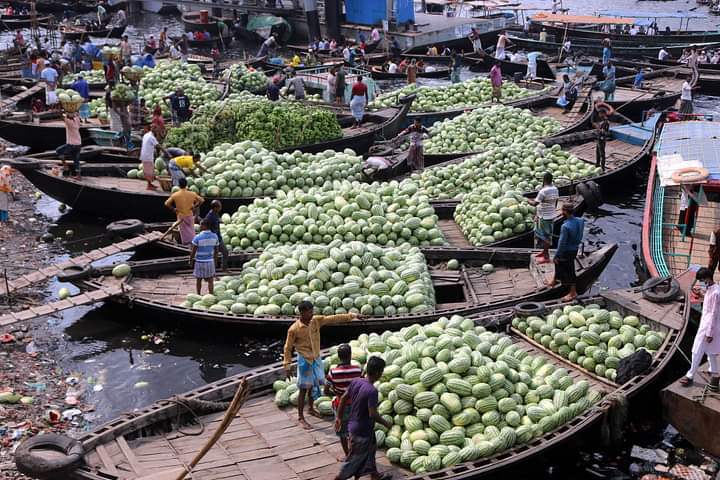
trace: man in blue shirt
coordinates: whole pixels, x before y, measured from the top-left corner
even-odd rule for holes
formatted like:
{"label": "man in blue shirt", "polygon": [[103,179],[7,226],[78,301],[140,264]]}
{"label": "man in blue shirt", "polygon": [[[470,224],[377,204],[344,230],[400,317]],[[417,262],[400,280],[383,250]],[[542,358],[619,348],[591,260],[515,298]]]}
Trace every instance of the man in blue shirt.
{"label": "man in blue shirt", "polygon": [[575,266],[575,261],[581,241],[583,237],[584,224],[583,220],[574,216],[573,211],[573,205],[565,202],[562,206],[562,214],[564,218],[564,223],[562,224],[560,236],[554,259],[555,267],[555,277],[550,284],[551,286],[559,283],[568,288],[570,292],[561,300],[570,301],[577,297]]}
{"label": "man in blue shirt", "polygon": [[228,250],[223,240],[220,229],[220,216],[222,209],[222,203],[218,200],[213,200],[211,203],[211,208],[205,217],[205,220],[209,222],[211,231],[217,235],[218,239],[218,249],[222,256],[222,269],[227,271],[229,254]]}
{"label": "man in blue shirt", "polygon": [[213,292],[214,288],[215,264],[218,252],[218,236],[210,230],[210,223],[206,218],[201,222],[200,231],[193,239],[191,243],[190,261],[190,265],[193,269],[193,275],[196,279],[196,291],[199,296],[202,290],[202,283],[203,279],[208,281],[209,294]]}
{"label": "man in blue shirt", "polygon": [[88,82],[84,79],[82,75],[79,75],[72,85],[71,88],[79,93],[82,98],[89,101],[89,86]]}

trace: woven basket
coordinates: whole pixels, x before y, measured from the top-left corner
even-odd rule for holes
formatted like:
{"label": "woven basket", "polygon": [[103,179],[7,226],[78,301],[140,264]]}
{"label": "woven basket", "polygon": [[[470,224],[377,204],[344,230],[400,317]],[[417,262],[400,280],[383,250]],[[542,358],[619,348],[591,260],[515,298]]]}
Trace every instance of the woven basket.
{"label": "woven basket", "polygon": [[123,74],[128,81],[132,82],[136,82],[140,81],[143,77],[144,76],[144,72],[132,71],[131,72],[127,72],[123,73]]}
{"label": "woven basket", "polygon": [[163,191],[170,192],[172,188],[172,181],[170,176],[169,176],[160,175],[156,177],[158,180],[161,187]]}
{"label": "woven basket", "polygon": [[67,113],[76,113],[79,111],[80,107],[82,104],[82,102],[61,102],[63,110]]}

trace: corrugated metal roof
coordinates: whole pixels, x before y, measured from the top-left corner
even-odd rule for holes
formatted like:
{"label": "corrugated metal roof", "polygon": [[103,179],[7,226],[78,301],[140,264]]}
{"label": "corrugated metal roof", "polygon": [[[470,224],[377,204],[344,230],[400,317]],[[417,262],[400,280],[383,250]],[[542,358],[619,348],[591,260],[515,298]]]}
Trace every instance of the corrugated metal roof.
{"label": "corrugated metal roof", "polygon": [[687,121],[683,122],[668,123],[664,125],[656,148],[657,157],[664,157],[674,155],[680,155],[684,161],[698,161],[709,171],[711,178],[716,179],[720,178],[720,122],[698,121]]}

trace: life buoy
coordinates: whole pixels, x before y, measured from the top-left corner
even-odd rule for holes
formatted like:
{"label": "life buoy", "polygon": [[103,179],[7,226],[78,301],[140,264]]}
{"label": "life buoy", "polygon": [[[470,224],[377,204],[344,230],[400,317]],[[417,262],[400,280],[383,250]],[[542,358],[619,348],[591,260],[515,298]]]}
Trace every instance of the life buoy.
{"label": "life buoy", "polygon": [[[68,474],[81,464],[85,452],[82,444],[77,440],[64,435],[49,433],[27,439],[18,446],[15,452],[15,463],[20,472],[33,478],[48,479],[68,478]],[[36,452],[41,450],[52,450],[55,454],[50,457]],[[58,451],[63,455],[57,455]]]}
{"label": "life buoy", "polygon": [[612,115],[615,113],[615,109],[610,105],[602,101],[597,101],[594,105],[595,110],[599,112],[603,112],[608,116]]}
{"label": "life buoy", "polygon": [[705,180],[709,177],[709,172],[706,168],[700,167],[685,167],[677,170],[673,173],[671,178],[675,182],[679,184],[688,183],[696,183],[701,182]]}

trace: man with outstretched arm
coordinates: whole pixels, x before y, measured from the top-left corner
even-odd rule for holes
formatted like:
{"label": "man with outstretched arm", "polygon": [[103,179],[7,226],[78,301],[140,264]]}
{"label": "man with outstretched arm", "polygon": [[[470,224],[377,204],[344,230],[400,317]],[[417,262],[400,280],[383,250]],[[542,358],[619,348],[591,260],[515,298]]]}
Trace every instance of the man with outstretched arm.
{"label": "man with outstretched arm", "polygon": [[296,351],[297,363],[297,384],[299,388],[298,405],[298,419],[303,428],[310,429],[311,427],[304,417],[304,410],[305,400],[307,397],[308,410],[311,415],[320,417],[313,407],[312,391],[325,383],[325,374],[322,359],[320,353],[320,329],[325,325],[348,322],[357,318],[362,318],[356,313],[326,316],[313,315],[314,307],[312,303],[306,300],[298,305],[299,318],[289,328],[284,349],[284,365],[288,378],[291,373],[290,369],[293,347]]}

